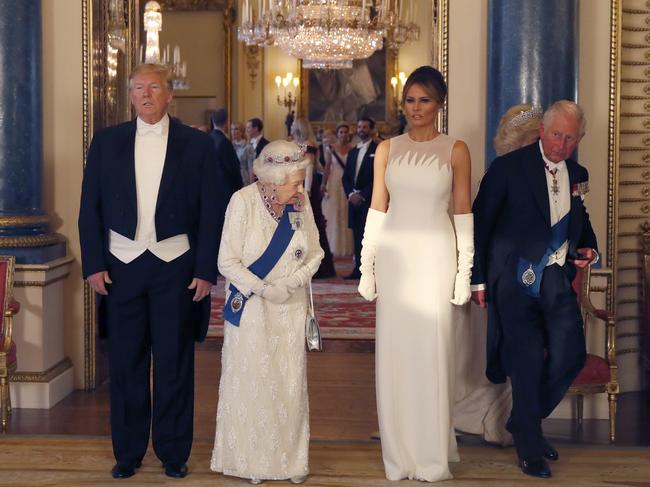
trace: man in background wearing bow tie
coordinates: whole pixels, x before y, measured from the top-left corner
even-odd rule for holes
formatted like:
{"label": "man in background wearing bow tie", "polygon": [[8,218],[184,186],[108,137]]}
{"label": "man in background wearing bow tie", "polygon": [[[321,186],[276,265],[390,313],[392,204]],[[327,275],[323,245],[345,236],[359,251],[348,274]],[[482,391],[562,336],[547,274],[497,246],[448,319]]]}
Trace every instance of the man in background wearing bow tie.
{"label": "man in background wearing bow tie", "polygon": [[[144,64],[136,68],[129,78],[129,95],[138,119],[98,131],[89,147],[83,181],[79,222],[83,275],[102,301],[98,318],[105,326],[109,341],[111,420],[113,448],[117,463],[112,470],[113,478],[126,478],[134,475],[146,452],[151,429],[154,450],[169,477],[185,477],[193,438],[194,340],[202,340],[206,335],[210,309],[210,290],[217,277],[217,255],[225,208],[217,196],[219,186],[215,148],[209,135],[184,125],[166,113],[172,98],[172,86],[167,66]],[[150,364],[153,356],[153,409],[150,394]]]}
{"label": "man in background wearing bow tie", "polygon": [[482,307],[488,307],[488,351],[487,377],[494,383],[504,382],[509,376],[512,387],[513,408],[506,427],[513,435],[521,469],[525,474],[544,478],[552,476],[547,460],[559,460],[558,452],[544,439],[541,422],[555,409],[584,365],[586,356],[582,319],[572,282],[577,270],[598,260],[596,239],[583,201],[588,185],[588,171],[570,158],[584,134],[586,123],[582,109],[574,102],[563,100],[553,104],[544,115],[539,141],[497,158],[491,164],[481,183],[474,205],[475,253],[472,272],[473,300]]}
{"label": "man in background wearing bow tie", "polygon": [[368,117],[363,117],[358,120],[357,127],[357,136],[360,141],[357,146],[349,151],[347,158],[342,181],[344,190],[348,198],[349,207],[348,220],[348,227],[352,229],[353,234],[355,257],[355,264],[352,273],[345,279],[359,279],[361,275],[359,268],[363,234],[372,194],[374,170],[374,158],[377,144],[372,138],[372,133],[375,127],[375,121]]}

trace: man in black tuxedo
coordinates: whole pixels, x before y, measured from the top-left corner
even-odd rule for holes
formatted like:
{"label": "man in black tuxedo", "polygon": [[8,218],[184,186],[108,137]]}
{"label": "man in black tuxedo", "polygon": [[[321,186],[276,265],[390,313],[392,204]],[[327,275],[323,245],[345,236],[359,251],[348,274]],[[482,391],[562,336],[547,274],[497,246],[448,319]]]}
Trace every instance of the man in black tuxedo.
{"label": "man in black tuxedo", "polygon": [[342,181],[345,193],[348,197],[349,208],[348,219],[348,227],[352,229],[353,233],[355,257],[355,265],[351,274],[344,278],[349,279],[359,279],[361,275],[359,269],[363,235],[367,215],[370,205],[373,187],[374,167],[374,158],[377,144],[372,138],[372,133],[375,127],[375,121],[368,117],[358,119],[357,128],[357,136],[360,141],[357,146],[349,151],[347,158]]}
{"label": "man in black tuxedo", "polygon": [[[106,325],[109,342],[111,421],[113,448],[117,463],[111,471],[114,478],[132,477],[145,455],[151,429],[154,449],[168,477],[185,477],[193,436],[194,363],[194,340],[205,339],[210,311],[209,293],[217,275],[217,253],[225,209],[217,195],[218,175],[214,145],[208,135],[184,125],[166,114],[172,95],[170,72],[164,65],[144,64],[136,68],[129,78],[129,96],[138,116],[135,120],[101,130],[95,134],[88,152],[83,181],[79,222],[83,275],[102,301],[98,320]],[[150,363],[153,355],[153,411],[150,393]]]}
{"label": "man in black tuxedo", "polygon": [[249,138],[249,141],[255,149],[256,157],[258,157],[262,150],[269,142],[262,134],[263,130],[263,123],[261,119],[257,118],[252,118],[247,121],[246,128],[246,133]]}
{"label": "man in black tuxedo", "polygon": [[219,109],[212,114],[211,119],[212,129],[209,134],[212,138],[216,148],[218,168],[220,172],[220,180],[222,188],[219,193],[224,200],[226,208],[232,194],[243,187],[243,183],[239,159],[231,141],[227,137],[226,133],[228,125],[228,115],[226,109]]}
{"label": "man in black tuxedo", "polygon": [[588,171],[570,158],[585,132],[584,114],[577,104],[564,100],[552,105],[545,114],[540,130],[540,141],[495,159],[483,179],[473,207],[475,230],[475,253],[472,277],[473,300],[483,307],[488,306],[488,353],[487,376],[493,383],[503,382],[510,376],[514,406],[506,428],[513,434],[521,469],[526,474],[539,477],[551,477],[551,472],[546,459],[558,460],[558,453],[543,437],[541,421],[552,412],[584,365],[586,354],[581,314],[571,283],[578,267],[589,265],[598,259],[596,239],[583,200],[588,188]]}

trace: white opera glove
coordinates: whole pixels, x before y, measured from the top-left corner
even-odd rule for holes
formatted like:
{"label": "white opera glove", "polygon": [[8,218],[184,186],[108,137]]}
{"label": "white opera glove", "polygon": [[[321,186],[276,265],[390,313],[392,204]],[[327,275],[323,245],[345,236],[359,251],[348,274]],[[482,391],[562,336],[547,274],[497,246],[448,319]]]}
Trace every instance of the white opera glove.
{"label": "white opera glove", "polygon": [[454,291],[454,295],[451,303],[458,305],[463,305],[470,301],[471,295],[471,291],[470,284],[474,253],[474,228],[473,213],[466,214],[456,214],[453,216],[458,254],[457,274],[455,280]]}
{"label": "white opera glove", "polygon": [[375,271],[374,267],[378,237],[380,230],[386,215],[386,213],[370,208],[368,212],[366,223],[364,229],[360,262],[360,268],[361,276],[358,287],[358,290],[361,296],[368,301],[372,301],[377,297],[375,279]]}
{"label": "white opera glove", "polygon": [[303,282],[297,272],[296,272],[291,275],[277,280],[272,284],[277,284],[286,286],[290,290],[294,291],[299,288],[303,286]]}
{"label": "white opera glove", "polygon": [[275,304],[283,304],[290,298],[294,291],[294,289],[290,289],[287,284],[283,283],[279,280],[272,284],[267,284],[264,288],[262,292],[261,297]]}

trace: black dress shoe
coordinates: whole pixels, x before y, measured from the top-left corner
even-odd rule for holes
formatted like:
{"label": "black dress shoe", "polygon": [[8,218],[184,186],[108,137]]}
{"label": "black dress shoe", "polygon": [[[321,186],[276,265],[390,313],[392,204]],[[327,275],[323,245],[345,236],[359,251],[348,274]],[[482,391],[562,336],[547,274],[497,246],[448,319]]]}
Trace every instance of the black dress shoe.
{"label": "black dress shoe", "polygon": [[555,461],[559,459],[559,454],[557,450],[549,443],[545,440],[544,441],[543,448],[543,452],[542,454],[544,458]]}
{"label": "black dress shoe", "polygon": [[186,477],[188,473],[188,469],[186,464],[175,464],[169,463],[164,465],[165,474],[169,477],[176,478],[182,478]]}
{"label": "black dress shoe", "polygon": [[129,463],[123,463],[117,462],[111,471],[111,474],[114,479],[123,479],[131,477],[135,474],[135,468],[140,467]]}
{"label": "black dress shoe", "polygon": [[524,474],[535,477],[544,478],[550,478],[552,475],[550,468],[548,464],[544,458],[537,459],[530,460],[520,459],[519,464],[520,468]]}

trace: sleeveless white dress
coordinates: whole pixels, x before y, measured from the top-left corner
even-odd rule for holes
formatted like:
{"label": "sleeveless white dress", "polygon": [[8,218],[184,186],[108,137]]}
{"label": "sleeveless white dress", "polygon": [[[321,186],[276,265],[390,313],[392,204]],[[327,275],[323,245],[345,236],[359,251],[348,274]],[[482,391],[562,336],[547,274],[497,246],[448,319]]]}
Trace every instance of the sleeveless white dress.
{"label": "sleeveless white dress", "polygon": [[455,234],[448,211],[453,179],[451,155],[455,139],[443,134],[428,142],[415,142],[406,134],[391,139],[385,179],[389,194],[389,206],[379,238],[376,260],[377,302],[376,329],[376,384],[379,424],[386,477],[391,480],[410,479],[436,481],[452,478],[447,462],[459,460],[451,416],[454,399],[455,363],[454,307],[451,303],[457,266],[457,255]]}

